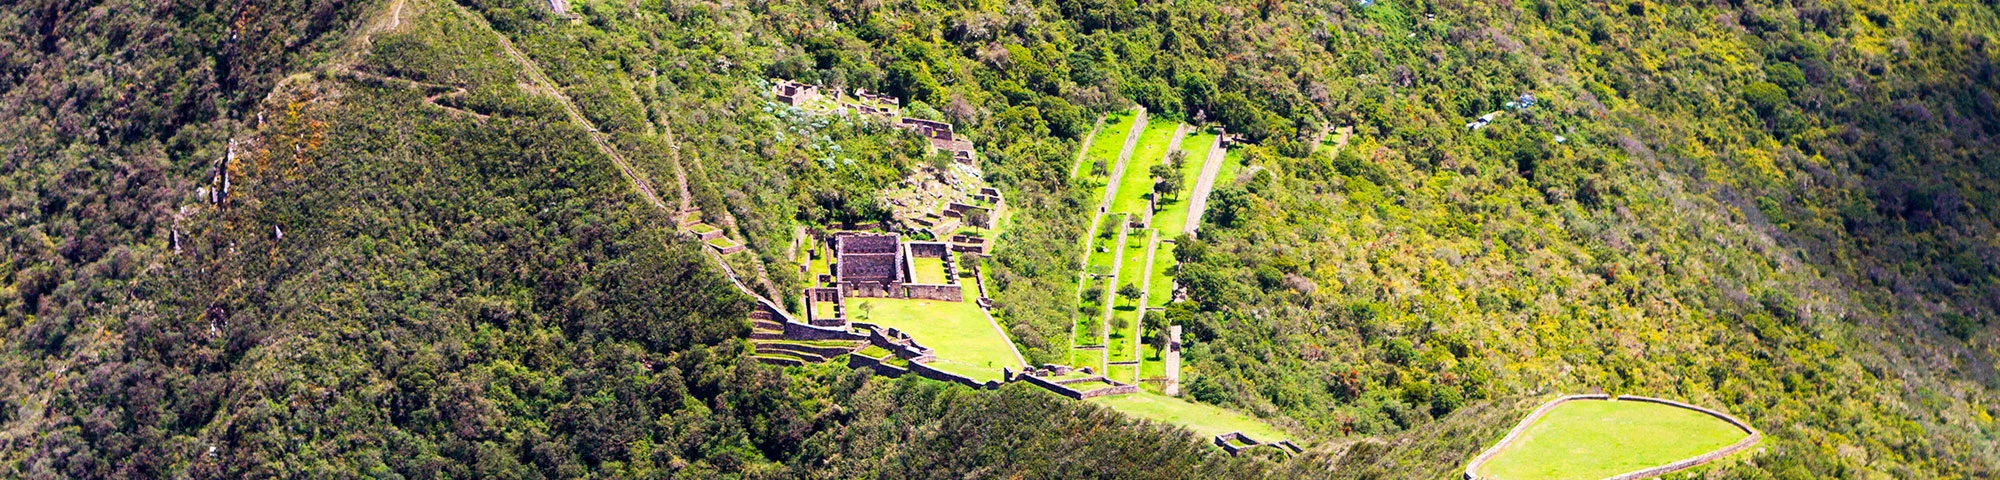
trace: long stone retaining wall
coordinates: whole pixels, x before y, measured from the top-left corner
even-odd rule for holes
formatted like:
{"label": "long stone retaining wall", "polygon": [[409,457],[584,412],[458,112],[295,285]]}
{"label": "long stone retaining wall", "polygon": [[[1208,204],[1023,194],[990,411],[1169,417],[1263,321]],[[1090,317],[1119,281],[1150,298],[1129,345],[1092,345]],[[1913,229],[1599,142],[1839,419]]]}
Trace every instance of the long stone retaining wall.
{"label": "long stone retaining wall", "polygon": [[1657,477],[1710,462],[1748,448],[1761,441],[1762,434],[1745,422],[1728,414],[1716,410],[1676,401],[1635,395],[1620,396],[1615,398],[1604,394],[1580,394],[1560,397],[1541,405],[1524,418],[1502,439],[1477,457],[1465,467],[1463,475],[1466,480],[1481,480],[1476,473],[1479,468],[1496,456],[1521,435],[1530,426],[1557,406],[1567,402],[1584,400],[1649,402],[1697,411],[1719,419],[1746,432],[1746,437],[1726,447],[1676,462],[1612,476],[1606,480],[1634,480]]}
{"label": "long stone retaining wall", "polygon": [[968,377],[940,370],[923,363],[912,361],[909,370],[922,377],[934,380],[958,383],[976,389],[995,390],[1001,387],[1001,382],[995,381],[978,382]]}
{"label": "long stone retaining wall", "polygon": [[783,338],[794,340],[868,340],[867,336],[854,333],[844,328],[834,328],[815,326],[791,321],[783,323],[784,330]]}
{"label": "long stone retaining wall", "polygon": [[880,359],[857,354],[849,356],[848,366],[855,369],[864,368],[870,368],[878,375],[893,378],[902,376],[910,372],[908,369],[884,363],[881,359]]}
{"label": "long stone retaining wall", "polygon": [[850,353],[854,351],[856,347],[819,346],[813,345],[787,343],[767,342],[758,345],[758,349],[784,352],[809,354],[824,358],[830,358]]}

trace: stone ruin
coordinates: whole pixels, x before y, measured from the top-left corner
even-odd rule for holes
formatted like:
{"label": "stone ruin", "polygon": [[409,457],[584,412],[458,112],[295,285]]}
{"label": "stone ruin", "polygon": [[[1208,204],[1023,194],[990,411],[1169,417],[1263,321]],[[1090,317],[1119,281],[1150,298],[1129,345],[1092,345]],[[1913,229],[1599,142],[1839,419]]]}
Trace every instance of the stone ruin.
{"label": "stone ruin", "polygon": [[[1119,382],[1102,375],[1094,374],[1090,368],[1085,367],[1072,370],[1069,366],[1046,364],[1040,368],[1028,369],[1017,374],[1010,371],[1003,371],[1003,378],[1007,381],[1023,381],[1069,398],[1080,400],[1104,396],[1137,393],[1140,388],[1136,385]],[[1079,390],[1074,386],[1101,382],[1109,386],[1087,390]],[[1060,378],[1074,374],[1083,375],[1071,378]]]}
{"label": "stone ruin", "polygon": [[[848,323],[845,310],[844,297],[840,289],[827,287],[814,287],[804,289],[805,309],[807,322],[813,326],[845,327]],[[820,311],[822,302],[832,305],[829,311]]]}
{"label": "stone ruin", "polygon": [[[1272,442],[1260,442],[1240,432],[1230,432],[1213,437],[1213,443],[1232,455],[1236,455],[1243,451],[1258,447],[1271,447],[1288,454],[1295,454],[1302,453],[1302,449],[1288,440]],[[1239,447],[1238,443],[1244,444]]]}
{"label": "stone ruin", "polygon": [[796,82],[789,80],[780,80],[774,87],[774,93],[779,101],[795,107],[801,107],[820,98],[819,86],[815,85]]}
{"label": "stone ruin", "polygon": [[[940,242],[902,242],[896,234],[840,233],[833,238],[835,249],[833,282],[841,297],[884,298],[910,298],[957,302],[964,301],[962,287],[952,280],[958,275],[951,244]],[[916,258],[940,258],[948,281],[941,284],[915,284],[915,262]]]}

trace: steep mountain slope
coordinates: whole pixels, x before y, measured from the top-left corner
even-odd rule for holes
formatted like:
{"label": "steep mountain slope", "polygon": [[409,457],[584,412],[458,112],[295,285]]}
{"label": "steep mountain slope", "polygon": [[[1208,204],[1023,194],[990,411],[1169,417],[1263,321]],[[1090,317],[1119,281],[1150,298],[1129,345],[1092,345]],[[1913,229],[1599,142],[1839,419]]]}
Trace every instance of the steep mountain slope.
{"label": "steep mountain slope", "polygon": [[[1996,474],[1993,319],[2000,308],[1995,81],[2000,18],[1991,4],[1949,1],[1643,2],[1508,1],[1122,2],[578,2],[561,15],[529,0],[373,2],[17,2],[0,7],[0,308],[6,323],[0,358],[0,452],[13,476],[241,477],[279,474],[566,477],[590,474],[700,477],[1227,476],[1446,477],[1546,394],[1597,389],[1679,398],[1736,412],[1769,435],[1763,451],[1709,468],[1743,477],[1982,477]],[[1253,413],[1316,440],[1299,460],[1229,458],[1190,437],[1018,387],[980,393],[918,380],[880,381],[838,366],[781,370],[745,361],[746,298],[671,224],[683,195],[754,248],[731,264],[789,292],[802,282],[781,264],[796,227],[882,219],[871,195],[926,158],[922,145],[892,131],[788,116],[763,96],[769,77],[898,94],[912,116],[950,120],[977,140],[990,179],[1019,211],[988,268],[1001,322],[1033,363],[1063,359],[1091,190],[1066,178],[1094,116],[1140,103],[1162,118],[1217,124],[1246,138],[1242,180],[1217,187],[1200,239],[1180,239],[1177,279],[1191,297],[1154,321],[1188,328],[1188,396]],[[640,178],[658,186],[685,175],[690,189],[654,188],[666,211],[637,192],[543,81],[557,87]],[[505,37],[547,76],[529,79],[499,45]],[[1319,135],[1337,125],[1356,129],[1343,149]]]}

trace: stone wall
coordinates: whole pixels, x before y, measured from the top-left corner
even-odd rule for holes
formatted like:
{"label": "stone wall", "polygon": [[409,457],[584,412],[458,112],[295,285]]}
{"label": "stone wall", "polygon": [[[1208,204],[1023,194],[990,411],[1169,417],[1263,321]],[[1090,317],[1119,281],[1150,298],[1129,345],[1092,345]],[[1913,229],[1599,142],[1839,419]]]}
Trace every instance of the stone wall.
{"label": "stone wall", "polygon": [[766,342],[759,343],[757,347],[760,351],[765,350],[809,354],[824,358],[831,358],[848,354],[856,350],[855,346],[842,347]]}
{"label": "stone wall", "polygon": [[997,381],[978,382],[964,376],[940,370],[925,364],[912,361],[910,365],[910,370],[922,377],[934,380],[958,383],[976,389],[994,390],[1000,387],[1001,383]]}
{"label": "stone wall", "polygon": [[962,288],[958,285],[921,285],[911,284],[902,286],[905,298],[922,299],[955,302],[963,302]]}
{"label": "stone wall", "polygon": [[[843,326],[847,323],[845,313],[844,300],[840,289],[827,287],[804,288],[803,296],[805,305],[803,309],[810,324],[818,326]],[[833,305],[832,311],[819,311],[818,302],[827,302]]]}
{"label": "stone wall", "polygon": [[939,242],[905,242],[911,256],[919,258],[941,258],[950,259],[950,255],[946,244]]}
{"label": "stone wall", "polygon": [[849,355],[848,367],[856,369],[863,368],[870,368],[878,375],[893,378],[902,376],[909,373],[908,369],[887,364],[880,359],[859,355]]}
{"label": "stone wall", "polygon": [[784,328],[784,338],[791,340],[868,340],[868,337],[854,333],[843,328],[833,328],[814,326],[791,321],[783,322]]}
{"label": "stone wall", "polygon": [[865,298],[897,298],[896,291],[891,289],[891,285],[876,283],[840,282],[838,285],[844,297]]}
{"label": "stone wall", "polygon": [[1722,412],[1681,402],[1641,396],[1623,396],[1616,399],[1606,394],[1581,394],[1560,397],[1539,406],[1520,421],[1506,436],[1468,463],[1463,472],[1463,477],[1468,480],[1479,480],[1476,471],[1515,440],[1530,426],[1557,406],[1567,402],[1587,400],[1610,401],[1635,401],[1655,403],[1694,410],[1722,420],[1746,432],[1745,438],[1726,447],[1697,456],[1663,465],[1611,477],[1607,480],[1633,480],[1656,477],[1709,462],[1743,450],[1759,442],[1762,437],[1761,433],[1739,419]]}

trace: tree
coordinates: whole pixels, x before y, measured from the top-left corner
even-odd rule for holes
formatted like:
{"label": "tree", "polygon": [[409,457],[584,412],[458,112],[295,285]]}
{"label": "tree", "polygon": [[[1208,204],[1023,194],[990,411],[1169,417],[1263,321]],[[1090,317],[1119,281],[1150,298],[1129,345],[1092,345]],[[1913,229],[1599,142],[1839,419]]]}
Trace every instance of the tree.
{"label": "tree", "polygon": [[971,209],[964,213],[963,217],[966,224],[975,228],[983,229],[988,228],[989,216],[988,211],[981,209]]}
{"label": "tree", "polygon": [[1171,197],[1176,198],[1181,189],[1181,184],[1177,179],[1163,178],[1156,181],[1154,188],[1154,198],[1157,200],[1162,198]]}
{"label": "tree", "polygon": [[1742,94],[1745,101],[1759,113],[1767,116],[1789,101],[1786,92],[1778,85],[1768,82],[1756,82],[1747,87]]}
{"label": "tree", "polygon": [[1170,339],[1165,312],[1149,311],[1144,314],[1142,321],[1147,344],[1153,347],[1155,351],[1163,354]]}
{"label": "tree", "polygon": [[1141,289],[1134,284],[1128,283],[1118,288],[1117,293],[1119,296],[1124,297],[1129,300],[1139,300],[1144,293]]}

